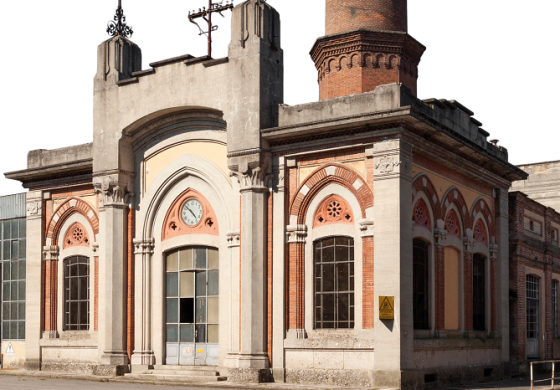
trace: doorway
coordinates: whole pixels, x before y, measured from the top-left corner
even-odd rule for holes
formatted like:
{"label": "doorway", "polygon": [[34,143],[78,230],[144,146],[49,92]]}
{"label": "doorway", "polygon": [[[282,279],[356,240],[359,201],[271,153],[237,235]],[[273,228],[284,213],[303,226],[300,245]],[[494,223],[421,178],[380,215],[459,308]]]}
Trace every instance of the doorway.
{"label": "doorway", "polygon": [[539,347],[539,278],[532,275],[526,275],[526,316],[527,338],[527,346],[526,348],[527,358],[540,358]]}
{"label": "doorway", "polygon": [[205,247],[188,247],[166,253],[166,365],[202,365],[214,366],[218,365],[219,348],[219,254],[217,249]]}

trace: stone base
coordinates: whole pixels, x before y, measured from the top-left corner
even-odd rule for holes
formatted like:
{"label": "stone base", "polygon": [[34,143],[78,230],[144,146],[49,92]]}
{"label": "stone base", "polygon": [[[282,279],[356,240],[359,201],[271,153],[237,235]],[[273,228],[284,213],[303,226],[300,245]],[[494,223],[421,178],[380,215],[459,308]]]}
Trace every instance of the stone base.
{"label": "stone base", "polygon": [[32,359],[27,359],[29,360],[26,360],[24,365],[24,369],[31,371],[40,371],[41,369],[41,364],[40,360],[36,359],[30,360]]}
{"label": "stone base", "polygon": [[129,365],[95,365],[93,368],[93,375],[100,376],[122,376],[129,372]]}
{"label": "stone base", "polygon": [[41,365],[41,371],[59,372],[80,373],[84,373],[91,374],[94,369],[95,363],[80,363],[58,362],[43,362]]}
{"label": "stone base", "polygon": [[285,376],[285,369],[277,368],[272,368],[272,373],[273,381],[277,383],[283,383],[286,381]]}
{"label": "stone base", "polygon": [[373,385],[372,371],[366,370],[343,370],[321,369],[305,369],[301,370],[293,369],[285,369],[285,383],[312,384],[317,384],[343,386],[351,386],[372,387]]}
{"label": "stone base", "polygon": [[229,368],[228,373],[228,381],[235,383],[262,383],[271,382],[272,378],[270,369],[241,368]]}

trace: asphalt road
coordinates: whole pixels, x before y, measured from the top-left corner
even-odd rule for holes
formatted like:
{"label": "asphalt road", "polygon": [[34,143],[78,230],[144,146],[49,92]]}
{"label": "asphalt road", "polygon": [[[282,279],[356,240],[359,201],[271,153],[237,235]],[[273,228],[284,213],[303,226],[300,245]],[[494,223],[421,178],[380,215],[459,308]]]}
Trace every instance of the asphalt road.
{"label": "asphalt road", "polygon": [[[169,389],[182,390],[201,389],[201,387],[177,386],[149,385],[120,383],[94,382],[82,380],[72,380],[44,378],[22,377],[4,375],[0,377],[0,389],[29,390],[35,390],[50,389],[63,390],[67,389],[76,390],[129,390],[164,390]],[[214,387],[204,387],[205,390],[224,390],[224,388],[219,389]]]}

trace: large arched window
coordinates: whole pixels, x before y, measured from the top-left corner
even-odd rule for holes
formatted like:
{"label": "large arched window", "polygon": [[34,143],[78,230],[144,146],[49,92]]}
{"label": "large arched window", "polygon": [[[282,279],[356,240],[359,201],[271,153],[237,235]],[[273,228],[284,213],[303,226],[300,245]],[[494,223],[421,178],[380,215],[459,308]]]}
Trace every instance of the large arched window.
{"label": "large arched window", "polygon": [[485,312],[486,308],[485,289],[485,277],[486,279],[485,264],[486,260],[484,256],[480,254],[475,254],[473,258],[473,329],[479,331],[484,331],[486,328],[486,317]]}
{"label": "large arched window", "polygon": [[89,258],[81,256],[74,256],[64,260],[64,330],[71,331],[85,331],[89,330],[89,278],[90,274],[89,267]]}
{"label": "large arched window", "polygon": [[314,259],[315,275],[315,329],[343,329],[354,328],[354,239],[345,237],[336,237],[322,240],[315,243]]}
{"label": "large arched window", "polygon": [[414,329],[423,330],[429,330],[429,244],[422,240],[418,239],[413,239],[413,309]]}

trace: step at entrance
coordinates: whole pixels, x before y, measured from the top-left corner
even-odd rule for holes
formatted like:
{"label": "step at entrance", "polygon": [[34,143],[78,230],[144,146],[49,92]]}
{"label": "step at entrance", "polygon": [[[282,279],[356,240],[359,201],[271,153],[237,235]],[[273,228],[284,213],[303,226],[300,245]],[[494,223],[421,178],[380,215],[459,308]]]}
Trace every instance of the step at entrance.
{"label": "step at entrance", "polygon": [[221,377],[215,367],[207,366],[191,366],[169,365],[157,365],[152,369],[126,374],[125,377],[132,379],[138,379],[152,381],[187,382],[214,382],[227,380],[227,377]]}

